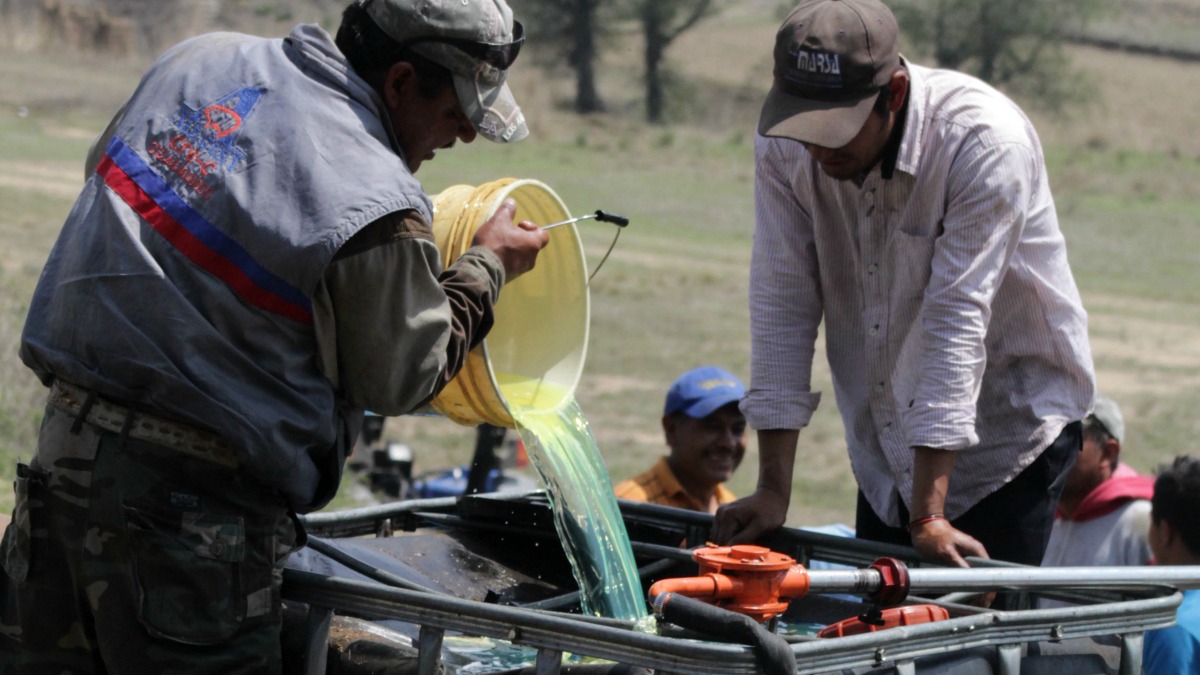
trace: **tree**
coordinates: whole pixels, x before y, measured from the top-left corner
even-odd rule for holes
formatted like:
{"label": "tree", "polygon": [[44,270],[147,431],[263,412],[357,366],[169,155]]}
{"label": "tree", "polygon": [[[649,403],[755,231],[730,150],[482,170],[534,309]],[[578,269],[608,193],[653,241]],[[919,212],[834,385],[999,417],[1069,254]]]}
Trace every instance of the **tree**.
{"label": "tree", "polygon": [[663,121],[664,91],[662,76],[662,63],[668,46],[678,37],[711,13],[712,0],[637,0],[636,11],[642,27],[645,44],[644,51],[646,114],[647,122],[658,124]]}
{"label": "tree", "polygon": [[1039,105],[1053,111],[1061,111],[1067,102],[1081,95],[1080,77],[1072,71],[1062,47],[1067,38],[1077,33],[1108,4],[1108,0],[895,0],[890,4],[903,30],[917,46],[928,49],[939,66],[971,73],[996,86],[1005,86],[1017,92],[1027,94]]}
{"label": "tree", "polygon": [[524,17],[529,19],[531,31],[536,31],[539,42],[549,45],[556,58],[565,58],[567,63],[575,72],[576,80],[575,111],[582,114],[602,111],[605,107],[596,85],[595,69],[598,53],[596,43],[600,25],[598,11],[602,0],[527,0],[523,5]]}
{"label": "tree", "polygon": [[665,99],[663,64],[667,48],[675,39],[712,13],[713,0],[594,0],[523,0],[522,15],[527,21],[540,44],[549,45],[554,64],[564,60],[576,73],[575,111],[582,113],[602,111],[605,106],[598,93],[595,77],[596,63],[599,57],[598,38],[616,18],[633,19],[641,26],[645,44],[644,53],[646,116],[650,123],[661,123],[664,117]]}

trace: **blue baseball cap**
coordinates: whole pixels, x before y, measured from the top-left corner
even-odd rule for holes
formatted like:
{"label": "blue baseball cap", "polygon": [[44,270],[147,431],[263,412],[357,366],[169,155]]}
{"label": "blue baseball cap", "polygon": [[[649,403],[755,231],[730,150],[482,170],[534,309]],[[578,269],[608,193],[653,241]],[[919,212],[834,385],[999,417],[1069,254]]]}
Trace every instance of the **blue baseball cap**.
{"label": "blue baseball cap", "polygon": [[745,395],[745,387],[737,377],[719,367],[705,366],[688,371],[679,377],[672,385],[668,391],[664,408],[664,415],[670,415],[681,411],[690,417],[698,419],[706,417],[718,409],[730,403],[739,401]]}

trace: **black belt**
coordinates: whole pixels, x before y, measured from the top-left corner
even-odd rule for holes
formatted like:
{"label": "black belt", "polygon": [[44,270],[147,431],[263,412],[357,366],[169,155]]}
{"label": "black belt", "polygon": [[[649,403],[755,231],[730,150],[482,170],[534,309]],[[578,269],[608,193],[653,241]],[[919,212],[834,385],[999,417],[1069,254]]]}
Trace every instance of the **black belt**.
{"label": "black belt", "polygon": [[227,467],[236,468],[239,464],[236,452],[231,444],[215,433],[186,424],[126,407],[105,399],[84,388],[56,378],[51,387],[48,402],[78,420],[106,430],[164,447]]}

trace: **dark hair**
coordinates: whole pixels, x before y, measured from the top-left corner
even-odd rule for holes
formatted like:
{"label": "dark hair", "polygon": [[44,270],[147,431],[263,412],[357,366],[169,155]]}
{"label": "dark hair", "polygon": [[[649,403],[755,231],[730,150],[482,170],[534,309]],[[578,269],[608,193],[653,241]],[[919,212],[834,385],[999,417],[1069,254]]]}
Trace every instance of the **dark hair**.
{"label": "dark hair", "polygon": [[1178,456],[1170,466],[1160,467],[1155,483],[1152,499],[1152,518],[1156,523],[1165,520],[1179,533],[1185,545],[1193,554],[1200,555],[1200,519],[1195,517],[1200,510],[1200,460],[1189,456]]}
{"label": "dark hair", "polygon": [[889,105],[890,85],[886,84],[879,88],[879,92],[873,107],[873,111],[886,116],[889,112],[888,103]]}
{"label": "dark hair", "polygon": [[348,5],[344,11],[335,42],[354,70],[378,91],[381,87],[384,73],[396,62],[406,62],[412,65],[417,74],[420,93],[429,99],[439,95],[445,88],[453,86],[452,74],[447,68],[415,52],[388,36],[369,15],[362,3],[356,1]]}
{"label": "dark hair", "polygon": [[[1102,447],[1110,440],[1116,440],[1116,438],[1095,415],[1089,414],[1084,418],[1082,428],[1083,437],[1085,440],[1089,439],[1098,445]],[[1110,468],[1115,471],[1119,463],[1119,456],[1112,461]]]}
{"label": "dark hair", "polygon": [[[880,87],[873,108],[873,112],[878,113],[886,117],[889,113],[889,101],[891,90],[890,81]],[[893,77],[898,72],[908,73],[907,69],[902,59],[902,66],[898,68],[892,73]],[[905,100],[907,101],[908,94],[906,91]]]}
{"label": "dark hair", "polygon": [[1088,414],[1083,421],[1083,432],[1085,436],[1097,442],[1102,443],[1111,438],[1115,438],[1101,420],[1093,414]]}

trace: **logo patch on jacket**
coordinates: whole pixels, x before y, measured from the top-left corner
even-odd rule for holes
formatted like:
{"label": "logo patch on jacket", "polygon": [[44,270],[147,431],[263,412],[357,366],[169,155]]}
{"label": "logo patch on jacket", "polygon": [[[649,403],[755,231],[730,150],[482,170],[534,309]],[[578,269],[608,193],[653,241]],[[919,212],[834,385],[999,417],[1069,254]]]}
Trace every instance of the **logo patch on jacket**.
{"label": "logo patch on jacket", "polygon": [[213,192],[211,174],[231,170],[245,159],[245,154],[236,144],[240,131],[248,120],[265,90],[260,88],[244,87],[198,109],[182,102],[175,122],[175,131],[165,140],[154,140],[148,143],[147,152],[158,163],[181,180],[204,200],[210,198]]}

